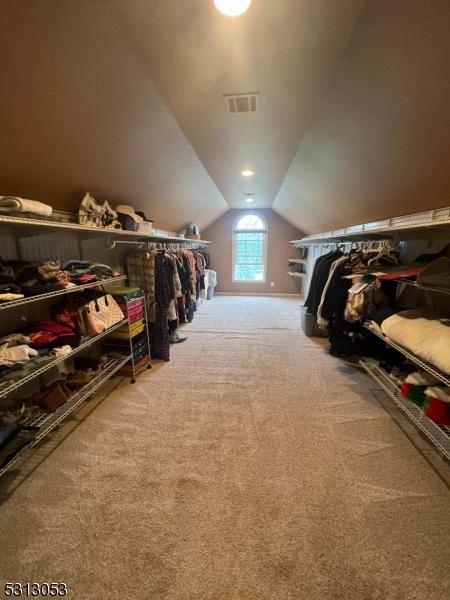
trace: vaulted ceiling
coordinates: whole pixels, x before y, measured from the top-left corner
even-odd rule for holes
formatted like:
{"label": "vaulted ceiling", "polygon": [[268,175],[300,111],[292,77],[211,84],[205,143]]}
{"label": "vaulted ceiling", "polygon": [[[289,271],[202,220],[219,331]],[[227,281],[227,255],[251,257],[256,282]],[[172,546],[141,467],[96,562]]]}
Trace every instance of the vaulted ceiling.
{"label": "vaulted ceiling", "polygon": [[[447,0],[333,0],[253,0],[248,12],[236,19],[222,16],[210,0],[41,0],[37,2],[0,0],[2,31],[0,117],[3,142],[0,146],[0,193],[29,196],[72,211],[85,189],[100,197],[141,207],[162,227],[178,229],[192,219],[204,227],[232,207],[246,207],[244,192],[256,193],[255,207],[271,207],[306,233],[446,205],[450,180],[450,85],[448,75],[450,5]],[[231,115],[226,111],[223,94],[261,92],[261,110],[255,114]],[[249,181],[239,174],[247,166],[256,172]]]}

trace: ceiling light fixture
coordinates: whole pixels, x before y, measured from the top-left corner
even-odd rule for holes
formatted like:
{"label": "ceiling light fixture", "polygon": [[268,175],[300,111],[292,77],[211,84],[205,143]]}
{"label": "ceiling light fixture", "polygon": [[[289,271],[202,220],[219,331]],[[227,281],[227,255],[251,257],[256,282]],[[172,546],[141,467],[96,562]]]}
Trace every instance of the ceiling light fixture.
{"label": "ceiling light fixture", "polygon": [[226,16],[233,17],[238,16],[242,14],[247,11],[250,6],[252,0],[214,0],[214,4],[219,11]]}
{"label": "ceiling light fixture", "polygon": [[254,175],[254,171],[250,169],[245,169],[241,171],[241,175],[245,177],[252,177]]}
{"label": "ceiling light fixture", "polygon": [[255,194],[253,193],[245,193],[244,196],[245,196],[245,200],[247,203],[251,203],[255,201]]}

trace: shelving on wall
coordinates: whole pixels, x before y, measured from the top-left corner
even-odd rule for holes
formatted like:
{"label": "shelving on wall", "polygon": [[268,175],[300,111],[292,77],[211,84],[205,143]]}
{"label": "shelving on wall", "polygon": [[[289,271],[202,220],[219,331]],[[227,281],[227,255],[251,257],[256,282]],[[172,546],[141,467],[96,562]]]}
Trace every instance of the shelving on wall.
{"label": "shelving on wall", "polygon": [[[340,245],[349,244],[348,251],[352,242],[368,242],[389,238],[401,248],[402,253],[410,246],[416,249],[420,246],[425,253],[425,245],[437,241],[444,244],[450,240],[450,207],[439,209],[341,228],[314,234],[290,242],[295,249],[308,249],[310,261],[305,267],[308,274],[312,272],[314,261],[322,255]],[[426,416],[423,410],[402,396],[400,390],[375,360],[361,358],[359,362],[364,369],[395,404],[437,448],[446,458],[450,460],[450,427],[438,425]],[[450,387],[450,376],[383,335],[380,330],[366,323],[365,327],[392,348],[403,354],[407,360],[418,368],[431,374],[442,384]],[[428,294],[449,295],[450,291],[448,288],[423,285],[405,278],[394,279],[399,285],[411,286]],[[298,261],[292,259],[293,263]]]}
{"label": "shelving on wall", "polygon": [[303,272],[300,272],[288,271],[287,274],[292,277],[303,278],[307,276],[307,274]]}
{"label": "shelving on wall", "polygon": [[206,240],[198,240],[172,235],[168,232],[155,232],[148,234],[141,232],[129,231],[121,229],[102,228],[86,226],[70,221],[62,221],[47,219],[38,219],[0,214],[0,224],[18,227],[33,227],[35,231],[53,229],[74,231],[80,233],[85,233],[115,236],[133,238],[138,238],[145,241],[164,242],[170,242],[193,245],[207,245],[211,243]]}
{"label": "shelving on wall", "polygon": [[366,223],[318,233],[296,240],[289,242],[295,247],[300,247],[312,244],[322,244],[335,242],[372,240],[402,234],[402,237],[423,235],[431,229],[435,235],[441,231],[448,234],[448,227],[450,224],[450,207],[449,207],[377,221]]}
{"label": "shelving on wall", "polygon": [[368,359],[360,359],[359,363],[361,366],[384,391],[395,404],[413,423],[428,439],[440,452],[447,460],[450,460],[450,426],[440,426],[426,416],[421,408],[402,396],[399,389],[375,361]]}

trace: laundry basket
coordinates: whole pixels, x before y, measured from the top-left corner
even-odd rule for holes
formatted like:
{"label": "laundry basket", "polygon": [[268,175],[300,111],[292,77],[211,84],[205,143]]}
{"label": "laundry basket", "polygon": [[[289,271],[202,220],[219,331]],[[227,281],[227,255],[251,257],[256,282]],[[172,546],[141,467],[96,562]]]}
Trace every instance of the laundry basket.
{"label": "laundry basket", "polygon": [[208,283],[207,296],[207,300],[211,300],[212,299],[214,295],[214,291],[217,284],[217,276],[216,272],[212,270],[208,270]]}

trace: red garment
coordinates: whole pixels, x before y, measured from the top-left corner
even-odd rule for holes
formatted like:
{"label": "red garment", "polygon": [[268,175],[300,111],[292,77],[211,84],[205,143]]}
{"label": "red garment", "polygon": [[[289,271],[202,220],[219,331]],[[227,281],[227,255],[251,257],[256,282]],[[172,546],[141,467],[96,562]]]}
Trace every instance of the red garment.
{"label": "red garment", "polygon": [[[393,280],[398,279],[402,277],[406,278],[413,277],[417,277],[420,273],[422,271],[422,267],[411,267],[413,268],[401,269],[394,271],[390,271],[378,277],[381,280]],[[380,268],[380,272],[384,269]]]}
{"label": "red garment", "polygon": [[73,331],[70,327],[51,321],[44,321],[31,324],[28,328],[28,331],[33,332],[46,332],[54,335],[57,337],[65,335],[73,335]]}
{"label": "red garment", "polygon": [[56,340],[58,336],[42,331],[37,331],[29,334],[30,342],[33,346],[38,347],[44,347],[52,344]]}
{"label": "red garment", "polygon": [[435,422],[441,425],[450,425],[450,405],[447,403],[435,398],[432,398],[429,403],[427,408],[425,412],[428,417]]}
{"label": "red garment", "polygon": [[97,278],[95,274],[84,274],[79,276],[73,277],[71,277],[71,281],[76,284],[80,285],[90,283],[96,281]]}
{"label": "red garment", "polygon": [[59,324],[70,327],[74,331],[78,331],[80,327],[79,320],[78,306],[77,302],[72,299],[68,299],[63,308],[58,312],[56,316],[56,320]]}
{"label": "red garment", "polygon": [[404,398],[408,398],[411,392],[412,385],[408,383],[403,383],[400,389],[401,394]]}

